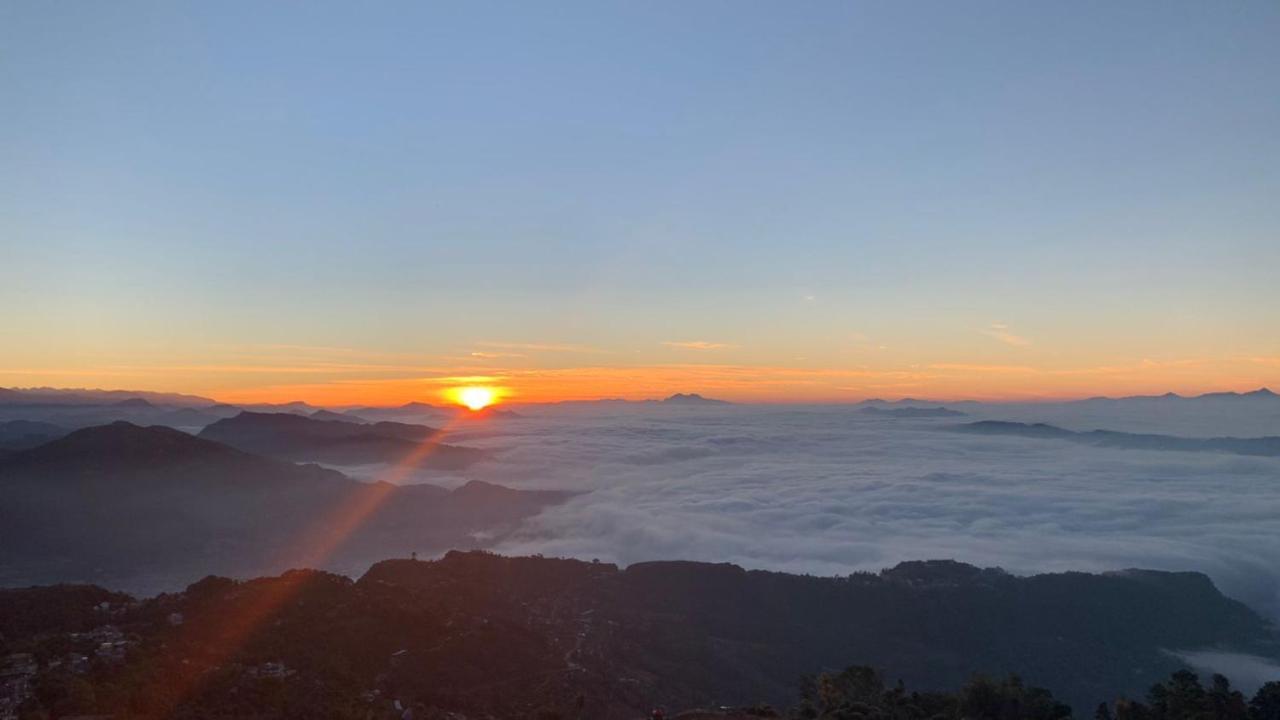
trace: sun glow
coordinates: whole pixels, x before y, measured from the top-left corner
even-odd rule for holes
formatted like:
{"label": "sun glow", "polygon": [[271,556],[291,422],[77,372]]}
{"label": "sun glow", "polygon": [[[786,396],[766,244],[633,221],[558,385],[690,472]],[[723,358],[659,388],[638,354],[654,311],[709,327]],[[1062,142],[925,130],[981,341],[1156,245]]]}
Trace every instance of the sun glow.
{"label": "sun glow", "polygon": [[482,409],[492,404],[496,399],[494,391],[490,388],[473,386],[462,388],[456,391],[456,395],[457,401],[474,411]]}

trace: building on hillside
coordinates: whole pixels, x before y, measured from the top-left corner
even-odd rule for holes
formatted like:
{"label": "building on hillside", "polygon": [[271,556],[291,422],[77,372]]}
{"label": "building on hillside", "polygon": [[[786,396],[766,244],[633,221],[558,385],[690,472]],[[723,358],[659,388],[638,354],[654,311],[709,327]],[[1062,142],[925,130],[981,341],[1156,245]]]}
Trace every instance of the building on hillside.
{"label": "building on hillside", "polygon": [[33,655],[26,653],[18,653],[7,656],[0,665],[0,720],[12,720],[17,718],[18,707],[32,695],[32,680],[38,671],[38,664]]}

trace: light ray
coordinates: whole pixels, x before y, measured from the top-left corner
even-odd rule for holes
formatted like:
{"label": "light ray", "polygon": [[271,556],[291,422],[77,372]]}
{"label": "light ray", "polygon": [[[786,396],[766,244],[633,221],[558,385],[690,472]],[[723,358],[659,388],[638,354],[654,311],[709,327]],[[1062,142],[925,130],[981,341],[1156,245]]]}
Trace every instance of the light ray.
{"label": "light ray", "polygon": [[[306,577],[271,578],[265,589],[239,612],[220,616],[215,627],[190,627],[183,633],[188,640],[194,639],[204,645],[204,663],[187,666],[185,658],[167,657],[156,667],[167,667],[168,671],[157,675],[148,695],[165,698],[165,710],[160,716],[170,716],[182,703],[196,695],[210,678],[208,669],[220,666],[231,660],[261,628],[303,588]],[[280,554],[279,559],[296,567],[321,569],[335,553],[395,492],[404,479],[439,447],[458,421],[460,413],[415,447],[413,451],[378,475],[375,481],[358,488],[352,495],[304,531],[290,549]],[[179,652],[190,643],[176,643],[175,652]]]}

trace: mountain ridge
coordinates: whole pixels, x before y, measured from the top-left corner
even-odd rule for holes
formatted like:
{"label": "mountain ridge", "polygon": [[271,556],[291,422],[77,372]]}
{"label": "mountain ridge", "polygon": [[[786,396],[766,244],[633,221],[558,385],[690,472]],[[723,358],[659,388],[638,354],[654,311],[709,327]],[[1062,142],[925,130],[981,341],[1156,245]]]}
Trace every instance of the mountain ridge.
{"label": "mountain ridge", "polygon": [[348,566],[374,560],[396,547],[427,551],[452,547],[476,547],[497,541],[524,519],[572,496],[558,491],[526,491],[473,482],[452,491],[433,485],[398,485],[360,482],[330,468],[265,457],[165,427],[142,427],[122,422],[75,431],[62,438],[0,458],[0,584],[116,579],[135,588],[167,587],[197,569],[241,576],[279,570],[313,556],[312,544],[322,537],[324,566]]}
{"label": "mountain ridge", "polygon": [[1228,436],[1205,438],[1196,438],[1162,434],[1134,433],[1097,429],[1083,432],[1069,430],[1046,423],[1029,423],[995,420],[984,420],[950,427],[950,431],[970,434],[1011,436],[1049,440],[1060,440],[1100,447],[1128,449],[1194,452],[1219,452],[1240,455],[1266,457],[1280,457],[1280,436],[1266,436],[1246,438]]}
{"label": "mountain ridge", "polygon": [[[361,423],[346,420],[322,419],[287,413],[258,413],[245,411],[234,417],[220,420],[200,430],[199,437],[218,441],[246,451],[292,461],[321,462],[340,465],[411,462],[418,467],[453,470],[465,468],[488,457],[485,451],[440,443],[434,440],[442,435],[439,429],[427,426],[385,421]],[[430,452],[423,452],[423,444],[430,444]]]}

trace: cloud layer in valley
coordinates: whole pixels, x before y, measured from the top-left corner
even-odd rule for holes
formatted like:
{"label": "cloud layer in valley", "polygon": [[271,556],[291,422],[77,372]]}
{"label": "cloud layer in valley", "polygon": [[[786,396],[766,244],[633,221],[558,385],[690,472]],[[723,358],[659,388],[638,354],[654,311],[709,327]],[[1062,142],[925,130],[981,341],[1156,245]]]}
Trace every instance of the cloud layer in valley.
{"label": "cloud layer in valley", "polygon": [[[890,419],[858,413],[854,408],[731,407],[678,412],[614,410],[541,416],[530,408],[522,419],[477,426],[454,434],[453,442],[498,450],[497,460],[470,469],[466,475],[516,487],[550,487],[590,491],[543,514],[498,548],[502,552],[576,556],[624,563],[673,558],[734,562],[748,567],[828,574],[881,568],[906,559],[949,558],[1021,572],[1072,570],[1102,571],[1130,567],[1206,571],[1224,591],[1276,617],[1280,609],[1280,459],[1201,453],[1096,448],[1028,438],[974,436],[941,431],[957,419]],[[1116,418],[1118,425],[1158,431],[1156,419]],[[1192,420],[1169,416],[1170,427],[1185,430]],[[1251,435],[1276,434],[1276,426],[1260,427]],[[1039,417],[1072,426],[1072,418]],[[965,407],[977,419],[983,410]]]}

